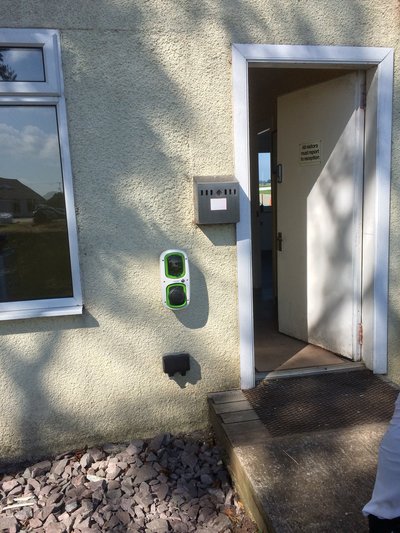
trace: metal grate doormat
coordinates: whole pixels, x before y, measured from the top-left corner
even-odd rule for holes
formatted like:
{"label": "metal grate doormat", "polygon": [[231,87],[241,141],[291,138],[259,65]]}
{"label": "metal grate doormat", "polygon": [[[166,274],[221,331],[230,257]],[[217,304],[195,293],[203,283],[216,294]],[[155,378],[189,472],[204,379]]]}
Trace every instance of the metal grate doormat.
{"label": "metal grate doormat", "polygon": [[394,403],[399,393],[397,389],[375,376],[369,370],[363,370],[343,373],[333,373],[291,378],[284,378],[265,381],[253,389],[243,391],[246,397],[268,430],[272,437],[349,427],[371,423],[387,422],[391,419],[394,409]]}

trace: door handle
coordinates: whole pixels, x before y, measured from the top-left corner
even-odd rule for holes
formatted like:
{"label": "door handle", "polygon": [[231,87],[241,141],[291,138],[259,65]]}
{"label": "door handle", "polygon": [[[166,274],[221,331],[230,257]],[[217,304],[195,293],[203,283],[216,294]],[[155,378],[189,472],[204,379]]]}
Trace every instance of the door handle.
{"label": "door handle", "polygon": [[282,233],[278,231],[276,240],[277,244],[277,249],[278,251],[282,251],[282,241],[283,243]]}

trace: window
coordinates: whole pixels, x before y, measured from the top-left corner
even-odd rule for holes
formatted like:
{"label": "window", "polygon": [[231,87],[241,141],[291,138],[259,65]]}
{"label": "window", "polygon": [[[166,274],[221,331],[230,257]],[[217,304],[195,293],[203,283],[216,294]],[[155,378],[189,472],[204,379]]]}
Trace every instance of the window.
{"label": "window", "polygon": [[271,158],[272,136],[272,132],[270,128],[267,128],[257,133],[258,170],[259,192],[259,203],[262,208],[272,206],[271,183]]}
{"label": "window", "polygon": [[77,234],[72,189],[72,180],[63,92],[58,31],[52,30],[38,30],[0,29],[0,319],[9,319],[82,313],[82,303],[77,247]]}
{"label": "window", "polygon": [[270,152],[258,152],[258,166],[259,188],[259,198],[260,206],[272,206],[271,197],[271,173]]}
{"label": "window", "polygon": [[27,81],[45,81],[43,58],[43,52],[41,48],[6,47],[0,47],[0,81],[14,81],[18,82]]}

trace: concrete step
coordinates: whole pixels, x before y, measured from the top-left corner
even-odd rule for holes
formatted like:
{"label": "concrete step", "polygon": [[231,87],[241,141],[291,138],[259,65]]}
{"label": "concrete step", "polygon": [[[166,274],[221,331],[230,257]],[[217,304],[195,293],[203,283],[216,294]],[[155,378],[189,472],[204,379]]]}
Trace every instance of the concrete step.
{"label": "concrete step", "polygon": [[361,533],[368,531],[367,521],[360,511],[371,495],[375,477],[378,446],[391,416],[389,412],[380,420],[363,422],[317,431],[298,432],[281,436],[272,436],[242,391],[235,390],[209,395],[210,418],[219,444],[225,449],[228,466],[243,501],[261,530],[268,533],[326,532]]}

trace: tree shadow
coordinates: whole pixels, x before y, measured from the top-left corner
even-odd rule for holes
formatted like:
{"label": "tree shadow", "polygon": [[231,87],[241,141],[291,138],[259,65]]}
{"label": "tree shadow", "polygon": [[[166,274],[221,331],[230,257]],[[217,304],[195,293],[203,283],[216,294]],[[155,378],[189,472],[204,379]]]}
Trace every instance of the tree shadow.
{"label": "tree shadow", "polygon": [[[358,45],[377,40],[383,22],[360,1],[349,3],[343,12],[329,5],[271,1],[258,7],[245,1],[164,4],[105,1],[83,4],[77,9],[74,1],[66,0],[56,10],[48,8],[48,2],[34,1],[35,10],[26,10],[6,0],[4,24],[13,27],[56,27],[61,29],[63,66],[79,237],[79,247],[85,311],[82,317],[36,319],[0,323],[3,408],[1,425],[3,460],[19,460],[104,441],[127,440],[135,436],[149,436],[163,430],[186,431],[207,426],[206,392],[239,387],[239,360],[235,248],[232,228],[208,228],[201,232],[192,223],[192,175],[232,174],[233,164],[230,49],[231,42]],[[192,304],[183,315],[166,313],[161,303],[158,266],[159,253],[168,248],[182,248],[188,253],[192,274]],[[162,374],[162,353],[187,349],[198,366],[184,388]],[[390,337],[391,354],[397,353],[399,313],[395,292],[400,276],[398,267],[391,264]],[[396,183],[391,200],[395,208],[400,202]],[[397,225],[392,226],[392,243],[399,241]],[[398,372],[397,364],[392,363],[392,372]],[[398,119],[393,133],[398,133]]]}

